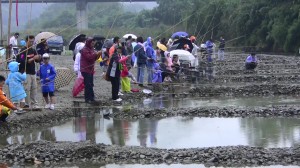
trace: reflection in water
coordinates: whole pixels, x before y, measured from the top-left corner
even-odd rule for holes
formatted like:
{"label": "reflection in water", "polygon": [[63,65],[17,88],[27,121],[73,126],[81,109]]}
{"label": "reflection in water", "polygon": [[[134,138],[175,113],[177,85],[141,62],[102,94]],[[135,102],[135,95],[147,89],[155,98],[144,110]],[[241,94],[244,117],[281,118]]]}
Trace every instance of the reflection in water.
{"label": "reflection in water", "polygon": [[143,104],[139,105],[139,108],[153,108],[157,109],[164,108],[170,108],[174,107],[174,108],[205,107],[226,107],[230,106],[239,107],[244,106],[242,107],[255,106],[262,106],[281,105],[285,105],[289,104],[292,105],[296,104],[295,105],[300,103],[300,101],[299,97],[295,96],[296,97],[290,96],[286,96],[264,97],[251,97],[229,98],[179,98],[175,98],[171,96],[164,96],[162,95],[158,97],[154,97],[150,99],[144,99]]}
{"label": "reflection in water", "polygon": [[62,125],[43,130],[37,130],[30,133],[26,133],[9,137],[1,141],[1,145],[5,145],[13,143],[26,143],[38,140],[63,141],[71,141],[75,142],[87,140],[91,140],[97,143],[111,144],[125,146],[123,145],[165,148],[169,149],[174,148],[187,148],[204,147],[225,146],[246,145],[264,147],[290,147],[299,144],[300,140],[300,119],[286,118],[276,118],[272,119],[258,118],[200,118],[196,117],[192,118],[181,117],[177,117],[162,119],[121,120],[112,119],[107,121],[99,113],[94,115],[78,117]]}
{"label": "reflection in water", "polygon": [[291,119],[287,120],[283,118],[267,118],[269,119],[263,118],[250,118],[246,120],[241,120],[240,124],[245,133],[247,134],[248,138],[249,144],[253,146],[264,146],[262,147],[269,146],[295,146],[299,144],[300,140],[300,120],[298,119]]}

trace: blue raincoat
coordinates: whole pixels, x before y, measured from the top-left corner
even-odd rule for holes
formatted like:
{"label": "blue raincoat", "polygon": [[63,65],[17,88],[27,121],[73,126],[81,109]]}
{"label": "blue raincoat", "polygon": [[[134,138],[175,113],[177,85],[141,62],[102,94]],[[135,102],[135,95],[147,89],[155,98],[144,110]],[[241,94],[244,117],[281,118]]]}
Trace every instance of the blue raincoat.
{"label": "blue raincoat", "polygon": [[156,63],[155,62],[154,67],[155,70],[153,74],[153,78],[152,83],[162,83],[162,71],[158,69],[160,69],[160,67],[158,63]]}
{"label": "blue raincoat", "polygon": [[4,82],[8,85],[10,93],[11,99],[14,102],[18,102],[23,99],[27,96],[23,85],[22,82],[24,82],[26,79],[26,73],[20,74],[22,73],[18,72],[19,70],[19,63],[17,62],[10,62],[8,66],[10,72],[6,81]]}
{"label": "blue raincoat", "polygon": [[[54,66],[50,64],[43,64],[42,66],[41,64],[40,71],[40,76],[41,80],[42,90],[43,93],[50,92],[54,92],[55,88],[54,84],[56,75],[56,72]],[[46,80],[47,77],[50,80]]]}
{"label": "blue raincoat", "polygon": [[147,57],[151,59],[152,60],[148,60],[147,62],[147,66],[149,67],[153,67],[155,62],[156,62],[156,54],[154,49],[153,48],[153,44],[151,42],[151,37],[148,37],[147,40],[145,47],[146,47],[146,53]]}

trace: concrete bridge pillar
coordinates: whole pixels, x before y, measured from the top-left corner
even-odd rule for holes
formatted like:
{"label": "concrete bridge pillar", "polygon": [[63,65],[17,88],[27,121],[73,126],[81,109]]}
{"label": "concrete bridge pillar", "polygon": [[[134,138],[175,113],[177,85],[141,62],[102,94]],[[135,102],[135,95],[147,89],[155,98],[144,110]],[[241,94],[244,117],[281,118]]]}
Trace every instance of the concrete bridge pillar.
{"label": "concrete bridge pillar", "polygon": [[76,0],[76,8],[77,12],[76,10],[77,20],[77,29],[79,30],[83,30],[88,29],[88,21],[87,17],[88,17],[86,9],[87,7],[87,0]]}

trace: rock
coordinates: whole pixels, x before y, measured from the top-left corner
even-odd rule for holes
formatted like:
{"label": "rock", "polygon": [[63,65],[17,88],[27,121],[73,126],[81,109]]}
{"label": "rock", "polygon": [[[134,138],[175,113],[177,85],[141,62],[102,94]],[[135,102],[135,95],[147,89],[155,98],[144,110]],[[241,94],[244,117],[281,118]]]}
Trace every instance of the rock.
{"label": "rock", "polygon": [[170,158],[170,154],[168,153],[167,153],[163,155],[163,160],[166,160]]}
{"label": "rock", "polygon": [[142,154],[140,156],[141,159],[144,159],[146,156]]}
{"label": "rock", "polygon": [[43,163],[47,166],[49,166],[51,164],[50,161],[46,161]]}

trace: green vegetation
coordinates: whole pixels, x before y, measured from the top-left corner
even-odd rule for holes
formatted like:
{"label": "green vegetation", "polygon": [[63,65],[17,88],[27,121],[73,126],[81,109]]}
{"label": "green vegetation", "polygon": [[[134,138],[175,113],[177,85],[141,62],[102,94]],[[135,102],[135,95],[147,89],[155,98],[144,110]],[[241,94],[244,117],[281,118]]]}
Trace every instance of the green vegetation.
{"label": "green vegetation", "polygon": [[[106,35],[114,20],[117,19],[109,36],[120,35],[131,32],[135,32],[136,34],[145,36],[149,35],[154,37],[162,33],[165,37],[169,36],[174,32],[180,30],[186,31],[198,37],[198,41],[204,41],[209,38],[218,39],[222,35],[228,40],[235,39],[228,44],[236,46],[255,46],[259,51],[278,52],[290,52],[297,53],[300,46],[300,10],[300,0],[200,0],[157,0],[159,6],[151,10],[143,10],[138,13],[130,12],[124,9],[120,3],[89,4],[88,9],[90,14],[100,13],[96,16],[89,19],[89,26],[92,30],[87,33],[94,34]],[[34,27],[42,30],[66,27],[76,22],[75,9],[75,5],[65,4],[54,4],[35,21]],[[62,34],[68,39],[74,34],[79,33],[74,30]],[[172,27],[172,26],[180,22],[182,23]]]}

